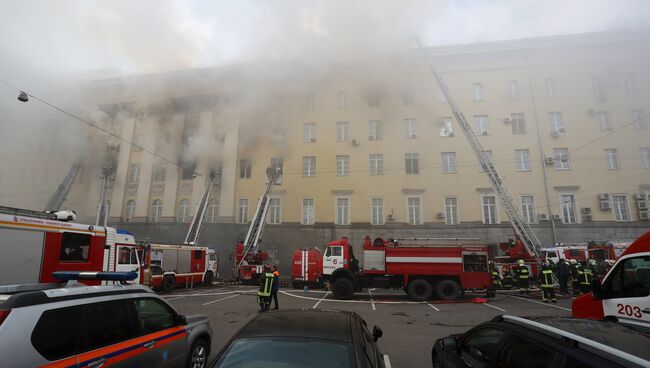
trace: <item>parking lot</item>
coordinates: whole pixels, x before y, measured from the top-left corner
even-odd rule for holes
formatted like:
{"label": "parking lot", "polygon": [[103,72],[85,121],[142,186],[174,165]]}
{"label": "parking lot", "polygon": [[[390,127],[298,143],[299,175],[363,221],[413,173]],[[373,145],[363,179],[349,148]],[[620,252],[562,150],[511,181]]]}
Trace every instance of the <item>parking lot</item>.
{"label": "parking lot", "polygon": [[[431,367],[430,352],[433,343],[436,339],[450,334],[463,332],[475,325],[501,314],[507,314],[521,316],[570,316],[571,298],[560,298],[557,304],[543,304],[535,292],[526,298],[515,292],[501,292],[494,298],[489,298],[487,303],[473,303],[472,298],[484,296],[480,294],[473,295],[468,294],[463,302],[445,303],[440,301],[422,302],[411,302],[401,290],[372,290],[357,294],[355,300],[347,301],[334,300],[332,294],[325,290],[313,290],[307,291],[285,288],[279,292],[280,309],[311,308],[334,309],[356,312],[367,321],[370,328],[376,324],[385,332],[379,343],[382,352],[388,356],[392,367]],[[235,332],[256,315],[259,308],[256,302],[256,286],[240,286],[216,286],[208,288],[186,289],[178,289],[162,296],[184,314],[205,314],[210,317],[213,330],[212,358]]]}

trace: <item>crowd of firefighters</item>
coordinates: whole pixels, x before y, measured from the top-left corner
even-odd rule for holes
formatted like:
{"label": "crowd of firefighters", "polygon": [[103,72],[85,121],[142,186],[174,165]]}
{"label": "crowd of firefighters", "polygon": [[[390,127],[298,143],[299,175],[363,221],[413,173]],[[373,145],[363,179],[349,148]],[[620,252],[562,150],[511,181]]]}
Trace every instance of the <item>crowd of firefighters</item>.
{"label": "crowd of firefighters", "polygon": [[[572,295],[578,295],[590,292],[592,279],[602,277],[614,264],[614,260],[607,260],[599,265],[595,260],[581,261],[574,259],[561,259],[556,263],[548,258],[542,262],[536,279],[542,291],[542,301],[546,303],[550,301],[556,303],[555,285],[559,285],[559,293],[569,296],[569,283]],[[519,293],[526,294],[530,293],[532,275],[530,270],[523,260],[519,260],[516,265],[504,264],[499,268],[493,261],[489,262],[492,284],[487,296],[494,296],[497,289],[510,290],[514,287],[519,289]]]}

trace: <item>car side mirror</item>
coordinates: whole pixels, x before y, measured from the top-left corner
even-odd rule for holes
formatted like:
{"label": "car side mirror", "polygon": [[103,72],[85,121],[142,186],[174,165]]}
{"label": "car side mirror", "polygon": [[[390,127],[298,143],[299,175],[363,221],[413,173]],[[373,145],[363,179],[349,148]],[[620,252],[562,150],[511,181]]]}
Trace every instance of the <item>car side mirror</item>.
{"label": "car side mirror", "polygon": [[175,319],[176,325],[180,326],[184,326],[188,324],[186,316],[182,315],[178,314],[180,315],[176,315]]}
{"label": "car side mirror", "polygon": [[383,336],[383,332],[382,329],[377,326],[375,326],[374,325],[372,334],[373,336],[373,341],[377,342],[376,341]]}
{"label": "car side mirror", "polygon": [[458,342],[456,338],[454,337],[445,337],[447,338],[443,338],[441,344],[444,351],[454,351],[458,349]]}

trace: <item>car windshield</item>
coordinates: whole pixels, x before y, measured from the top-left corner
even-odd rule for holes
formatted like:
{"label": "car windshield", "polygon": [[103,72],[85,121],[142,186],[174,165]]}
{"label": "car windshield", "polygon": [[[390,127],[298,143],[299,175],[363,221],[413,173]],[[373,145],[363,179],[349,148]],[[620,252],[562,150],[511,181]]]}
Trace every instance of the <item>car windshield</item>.
{"label": "car windshield", "polygon": [[290,368],[294,367],[331,368],[355,367],[353,353],[350,345],[329,340],[285,337],[269,337],[267,338],[247,338],[234,340],[215,364],[213,368],[272,368],[277,367]]}

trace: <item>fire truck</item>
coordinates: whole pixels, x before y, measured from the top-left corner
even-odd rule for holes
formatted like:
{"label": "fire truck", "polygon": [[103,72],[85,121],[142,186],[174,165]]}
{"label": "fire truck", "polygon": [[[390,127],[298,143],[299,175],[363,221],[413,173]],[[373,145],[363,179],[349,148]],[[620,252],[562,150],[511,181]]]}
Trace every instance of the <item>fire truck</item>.
{"label": "fire truck", "polygon": [[171,244],[160,244],[154,243],[144,245],[145,252],[145,262],[148,266],[150,274],[148,284],[151,288],[168,292],[177,286],[181,286],[192,287],[202,285],[212,285],[213,281],[217,274],[216,264],[210,257],[216,253],[210,248],[191,245]]}
{"label": "fire truck", "polygon": [[488,247],[475,243],[474,239],[420,238],[384,240],[378,237],[372,243],[367,236],[363,246],[362,265],[359,264],[347,239],[329,244],[323,256],[323,272],[325,279],[329,281],[334,296],[341,299],[351,299],[355,291],[359,291],[363,288],[402,288],[412,300],[425,301],[435,296],[440,299],[449,300],[460,298],[466,289],[486,289],[491,281],[488,269]]}
{"label": "fire truck", "polygon": [[244,250],[245,249],[243,241],[238,241],[235,251],[235,264],[239,264],[238,271],[238,278],[240,282],[247,283],[253,283],[258,281],[259,276],[263,271],[263,269],[268,260],[268,253],[261,250],[258,250],[254,252],[245,253]]}
{"label": "fire truck", "polygon": [[513,272],[519,268],[518,260],[523,260],[525,265],[527,266],[530,272],[530,278],[535,279],[539,269],[539,263],[534,253],[527,249],[524,244],[520,239],[514,240],[511,239],[507,242],[499,243],[499,248],[504,252],[505,256],[498,256],[494,257],[495,265],[498,270],[502,270],[502,274],[505,272]]}
{"label": "fire truck", "polygon": [[[133,240],[113,228],[59,221],[55,213],[0,206],[0,246],[4,252],[0,260],[0,281],[2,285],[58,282],[51,274],[56,271],[136,271],[140,268],[139,260]],[[100,281],[90,281],[89,284],[99,284]]]}
{"label": "fire truck", "polygon": [[572,313],[575,318],[604,319],[617,321],[630,327],[650,333],[650,232],[647,232],[631,244],[623,253],[612,267],[601,280],[592,280],[592,292],[585,294],[575,299],[572,304]]}
{"label": "fire truck", "polygon": [[578,261],[584,261],[588,259],[588,249],[586,245],[566,245],[562,244],[555,247],[544,248],[543,253],[543,259],[547,259],[557,263],[561,260],[575,259]]}
{"label": "fire truck", "polygon": [[605,241],[601,242],[597,241],[590,241],[587,246],[588,258],[593,259],[599,262],[607,260],[615,260],[619,258],[631,244],[631,241]]}
{"label": "fire truck", "polygon": [[319,249],[315,248],[310,249],[298,249],[294,251],[292,258],[291,279],[293,288],[300,288],[306,285],[321,286],[323,279],[323,272],[322,254]]}

